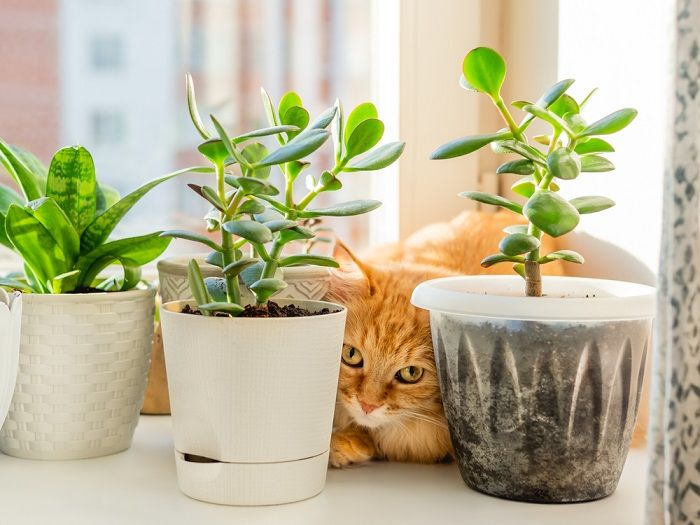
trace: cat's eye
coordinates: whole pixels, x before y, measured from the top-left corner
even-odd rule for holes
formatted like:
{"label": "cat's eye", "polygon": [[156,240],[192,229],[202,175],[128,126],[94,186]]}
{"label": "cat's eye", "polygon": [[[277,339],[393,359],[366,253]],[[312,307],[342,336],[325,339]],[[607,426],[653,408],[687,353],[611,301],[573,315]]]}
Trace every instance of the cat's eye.
{"label": "cat's eye", "polygon": [[362,366],[363,362],[363,357],[359,350],[349,345],[344,345],[342,352],[342,359],[345,364],[349,366],[358,368]]}
{"label": "cat's eye", "polygon": [[415,366],[408,366],[398,371],[395,376],[396,380],[402,383],[415,383],[420,380],[423,374],[423,368]]}

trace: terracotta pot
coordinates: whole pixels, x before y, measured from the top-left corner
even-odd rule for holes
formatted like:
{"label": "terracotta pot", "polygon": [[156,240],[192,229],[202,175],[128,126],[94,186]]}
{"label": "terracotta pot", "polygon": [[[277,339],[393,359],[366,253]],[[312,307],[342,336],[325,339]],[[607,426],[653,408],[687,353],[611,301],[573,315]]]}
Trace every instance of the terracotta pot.
{"label": "terracotta pot", "polygon": [[[258,505],[286,503],[312,497],[324,489],[346,313],[342,306],[324,302],[293,300],[295,304],[312,311],[328,308],[334,313],[305,317],[283,318],[247,318],[209,317],[180,313],[185,301],[163,304],[161,314],[172,411],[176,466],[180,489],[190,497],[209,502],[234,505]],[[291,300],[280,300],[280,304],[290,304]]]}
{"label": "terracotta pot", "polygon": [[8,415],[0,434],[0,451],[20,458],[57,460],[90,458],[121,452],[129,447],[137,424],[149,370],[153,324],[155,289],[120,292],[84,294],[24,294],[18,377]]}

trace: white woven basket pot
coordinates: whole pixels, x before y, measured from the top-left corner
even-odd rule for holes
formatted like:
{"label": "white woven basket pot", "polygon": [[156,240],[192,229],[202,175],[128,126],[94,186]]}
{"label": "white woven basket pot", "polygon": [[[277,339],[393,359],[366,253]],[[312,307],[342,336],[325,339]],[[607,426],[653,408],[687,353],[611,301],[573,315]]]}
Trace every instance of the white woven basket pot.
{"label": "white woven basket pot", "polygon": [[[186,302],[167,303],[160,309],[173,421],[176,466],[180,489],[190,497],[209,502],[233,505],[256,505],[279,504],[306,499],[322,491],[325,481],[346,313],[343,307],[331,303],[295,300],[294,304],[315,312],[327,306],[335,314],[290,318],[218,318],[179,313]],[[210,459],[208,463],[192,462],[192,455]],[[279,300],[281,305],[292,301]]]}
{"label": "white woven basket pot", "polygon": [[524,281],[518,276],[474,276],[437,279],[420,284],[413,293],[412,304],[430,310],[431,330],[443,401],[462,477],[470,487],[489,494],[510,499],[547,503],[587,501],[605,497],[615,490],[625,462],[639,402],[647,356],[650,352],[652,321],[655,309],[654,288],[626,282],[564,277],[544,277],[544,297],[524,297]]}
{"label": "white woven basket pot", "polygon": [[79,459],[103,456],[123,451],[130,446],[142,402],[150,361],[155,289],[121,292],[85,294],[25,294],[24,298],[18,378],[7,419],[0,433],[0,450],[9,455],[31,459],[58,460]]}
{"label": "white woven basket pot", "polygon": [[[204,262],[205,254],[194,254],[187,256],[180,256],[160,260],[157,265],[159,276],[160,292],[163,303],[182,300],[192,300],[192,296],[187,279],[187,266],[192,257],[198,261],[204,277],[222,277],[221,270],[217,267]],[[283,268],[284,279],[288,286],[275,296],[275,302],[279,299],[297,299],[322,300],[327,293],[330,285],[330,269],[316,266],[299,266]],[[253,301],[253,295],[242,286],[242,300]]]}
{"label": "white woven basket pot", "polygon": [[18,365],[22,308],[22,296],[18,294],[9,294],[0,289],[0,425],[1,427],[6,417],[15,387]]}

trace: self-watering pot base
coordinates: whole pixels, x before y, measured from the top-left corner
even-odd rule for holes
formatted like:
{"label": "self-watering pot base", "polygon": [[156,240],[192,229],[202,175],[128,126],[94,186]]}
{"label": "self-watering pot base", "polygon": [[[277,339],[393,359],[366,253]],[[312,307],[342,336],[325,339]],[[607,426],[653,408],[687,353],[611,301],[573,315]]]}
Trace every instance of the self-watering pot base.
{"label": "self-watering pot base", "polygon": [[283,504],[307,499],[317,495],[322,491],[325,484],[329,451],[317,456],[294,461],[267,463],[230,463],[218,462],[202,463],[186,461],[183,453],[175,450],[175,459],[179,488],[183,493],[192,498],[207,502],[228,505],[246,506]]}

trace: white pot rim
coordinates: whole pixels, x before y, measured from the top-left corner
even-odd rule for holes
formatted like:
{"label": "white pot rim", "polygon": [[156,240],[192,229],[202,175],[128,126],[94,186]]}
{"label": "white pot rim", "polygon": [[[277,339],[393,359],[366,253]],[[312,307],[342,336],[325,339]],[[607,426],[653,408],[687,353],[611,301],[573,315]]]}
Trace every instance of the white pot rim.
{"label": "white pot rim", "polygon": [[25,303],[38,302],[59,302],[64,304],[73,302],[76,303],[83,303],[91,299],[98,301],[109,299],[123,301],[128,301],[135,297],[144,295],[155,294],[156,288],[150,285],[125,291],[100,292],[84,293],[63,293],[59,294],[25,293],[23,295]]}
{"label": "white pot rim", "polygon": [[440,278],[426,281],[418,285],[412,294],[411,303],[417,307],[433,311],[484,318],[546,321],[595,321],[651,318],[655,312],[655,288],[646,285],[621,281],[575,277],[543,277],[543,297],[528,297],[524,295],[524,282],[521,277],[514,275],[478,275]]}
{"label": "white pot rim", "polygon": [[294,317],[257,318],[253,317],[225,317],[203,316],[188,314],[184,314],[180,311],[185,305],[196,306],[195,302],[191,300],[181,300],[168,302],[161,305],[161,317],[166,316],[178,316],[192,318],[210,323],[229,324],[235,322],[241,324],[252,324],[276,322],[277,323],[288,323],[299,322],[312,323],[317,322],[321,319],[327,319],[334,316],[345,316],[346,308],[339,304],[326,301],[291,299],[282,299],[276,300],[272,297],[271,301],[281,305],[292,304],[311,310],[320,310],[324,308],[329,308],[332,312],[328,314],[314,316]]}

